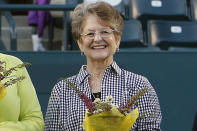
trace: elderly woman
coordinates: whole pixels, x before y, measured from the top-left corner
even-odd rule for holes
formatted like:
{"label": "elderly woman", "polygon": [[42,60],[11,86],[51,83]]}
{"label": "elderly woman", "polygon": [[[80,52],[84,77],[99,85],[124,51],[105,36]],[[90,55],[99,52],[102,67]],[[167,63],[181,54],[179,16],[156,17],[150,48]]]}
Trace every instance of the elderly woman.
{"label": "elderly woman", "polygon": [[[96,2],[98,3],[85,4],[85,3],[78,5],[72,14],[72,32],[77,42],[82,54],[86,56],[87,60],[87,65],[83,65],[80,70],[79,73],[74,76],[67,78],[73,83],[84,93],[90,98],[94,99],[98,96],[103,102],[107,96],[110,95],[114,98],[114,105],[120,105],[125,99],[125,102],[142,89],[149,88],[150,90],[143,95],[137,102],[133,108],[138,107],[141,115],[146,114],[144,118],[139,118],[134,125],[131,130],[138,130],[151,131],[160,130],[161,114],[159,102],[156,93],[148,80],[144,77],[125,70],[120,68],[113,59],[114,55],[119,49],[123,25],[123,20],[118,11],[108,4],[104,2]],[[82,131],[82,125],[85,115],[86,106],[81,99],[77,95],[73,94],[72,90],[68,90],[68,83],[64,80],[63,80],[56,84],[52,91],[47,110],[45,128],[46,131]]]}

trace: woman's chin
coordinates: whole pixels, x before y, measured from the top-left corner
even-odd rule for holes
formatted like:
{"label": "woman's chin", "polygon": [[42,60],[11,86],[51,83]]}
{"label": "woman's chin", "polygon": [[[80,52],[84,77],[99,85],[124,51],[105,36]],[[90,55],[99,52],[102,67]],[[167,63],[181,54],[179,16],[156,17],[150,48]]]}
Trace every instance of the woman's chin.
{"label": "woman's chin", "polygon": [[88,57],[93,60],[95,61],[96,60],[100,61],[103,60],[109,59],[113,57],[112,55],[113,55],[109,50],[108,51],[106,47],[105,49],[93,50],[87,54],[87,58]]}
{"label": "woman's chin", "polygon": [[109,55],[108,54],[100,53],[99,54],[95,54],[91,56],[91,59],[95,61],[100,61],[105,60],[109,58]]}

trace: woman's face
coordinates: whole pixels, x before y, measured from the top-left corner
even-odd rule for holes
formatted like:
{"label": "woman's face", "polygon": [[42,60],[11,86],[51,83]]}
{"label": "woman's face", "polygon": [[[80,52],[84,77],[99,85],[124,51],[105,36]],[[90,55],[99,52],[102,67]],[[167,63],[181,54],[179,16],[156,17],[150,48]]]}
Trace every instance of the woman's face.
{"label": "woman's face", "polygon": [[104,26],[99,23],[99,18],[93,15],[90,15],[86,17],[86,19],[83,24],[83,29],[81,33],[81,40],[79,40],[77,41],[80,49],[86,56],[88,60],[97,61],[112,60],[113,62],[113,54],[117,51],[115,50],[119,47],[120,41],[120,36],[116,36],[116,38],[115,39],[115,34],[113,30],[108,27]]}

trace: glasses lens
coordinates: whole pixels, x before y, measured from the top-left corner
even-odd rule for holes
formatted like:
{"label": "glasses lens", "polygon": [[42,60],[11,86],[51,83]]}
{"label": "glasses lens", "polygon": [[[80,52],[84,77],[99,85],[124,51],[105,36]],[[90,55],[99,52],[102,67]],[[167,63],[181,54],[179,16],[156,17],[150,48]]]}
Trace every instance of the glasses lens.
{"label": "glasses lens", "polygon": [[94,32],[89,32],[85,34],[82,34],[80,35],[84,36],[88,39],[94,39],[96,35],[100,35],[100,37],[105,38],[111,37],[110,36],[114,30],[103,30],[98,33]]}
{"label": "glasses lens", "polygon": [[105,30],[100,32],[100,36],[104,38],[109,37],[112,32],[112,30]]}
{"label": "glasses lens", "polygon": [[84,35],[89,39],[93,39],[95,35],[95,32],[90,32]]}

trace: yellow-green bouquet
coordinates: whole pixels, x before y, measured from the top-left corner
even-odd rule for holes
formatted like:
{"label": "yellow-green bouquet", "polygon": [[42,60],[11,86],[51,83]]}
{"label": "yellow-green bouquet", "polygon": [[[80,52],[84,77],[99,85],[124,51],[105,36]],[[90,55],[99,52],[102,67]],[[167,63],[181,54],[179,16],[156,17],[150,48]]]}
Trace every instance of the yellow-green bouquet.
{"label": "yellow-green bouquet", "polygon": [[131,100],[128,101],[127,105],[123,105],[119,107],[113,104],[112,105],[113,99],[111,96],[107,96],[104,102],[102,101],[98,98],[95,99],[94,102],[89,98],[82,92],[72,83],[68,80],[66,78],[66,80],[71,87],[73,89],[74,89],[85,104],[87,108],[84,121],[82,126],[85,130],[86,131],[129,131],[132,127],[136,120],[139,116],[139,109],[137,108],[131,111],[130,110],[133,105],[139,98],[141,96],[146,92],[149,90],[146,88],[138,92],[138,94],[132,97]]}
{"label": "yellow-green bouquet", "polygon": [[[4,98],[5,97],[7,93],[6,88],[11,85],[17,83],[15,82],[20,81],[24,79],[24,76],[22,76],[11,78],[12,77],[10,76],[12,72],[18,70],[16,69],[22,68],[26,66],[30,65],[30,63],[24,63],[17,65],[16,66],[11,68],[7,70],[3,67],[7,64],[5,62],[1,61],[0,62],[0,100]],[[9,80],[6,80],[6,78],[10,78]]]}

